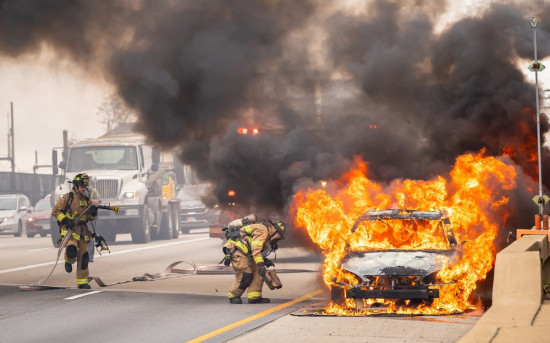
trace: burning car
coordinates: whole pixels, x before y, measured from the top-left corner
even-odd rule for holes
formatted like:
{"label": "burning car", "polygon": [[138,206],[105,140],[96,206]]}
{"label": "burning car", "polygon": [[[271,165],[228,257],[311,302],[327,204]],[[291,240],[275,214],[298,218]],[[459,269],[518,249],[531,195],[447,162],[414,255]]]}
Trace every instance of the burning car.
{"label": "burning car", "polygon": [[331,301],[338,305],[344,305],[347,299],[389,299],[403,302],[407,299],[409,305],[430,304],[439,296],[437,273],[445,265],[451,266],[459,262],[463,253],[462,245],[457,242],[448,217],[444,211],[425,211],[393,209],[389,210],[369,210],[358,218],[351,229],[351,237],[347,247],[345,256],[341,259],[339,275],[333,279],[334,283],[331,286]]}

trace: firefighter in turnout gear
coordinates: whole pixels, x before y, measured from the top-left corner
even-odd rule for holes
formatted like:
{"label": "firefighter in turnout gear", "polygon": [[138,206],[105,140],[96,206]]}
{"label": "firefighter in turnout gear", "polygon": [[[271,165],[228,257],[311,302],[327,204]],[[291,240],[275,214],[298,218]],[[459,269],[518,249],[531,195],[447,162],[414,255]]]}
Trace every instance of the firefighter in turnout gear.
{"label": "firefighter in turnout gear", "polygon": [[243,225],[232,229],[230,223],[227,232],[227,241],[223,248],[225,256],[224,261],[225,266],[231,264],[235,272],[235,281],[228,294],[230,304],[242,304],[241,295],[247,290],[248,304],[263,303],[269,303],[271,299],[262,297],[263,279],[268,267],[274,265],[271,261],[263,257],[262,252],[267,252],[269,248],[274,252],[278,247],[278,241],[284,238],[284,234],[286,225],[280,221],[275,221],[267,220],[257,223],[252,223],[247,220],[243,220]]}
{"label": "firefighter in turnout gear", "polygon": [[[89,176],[83,173],[75,176],[72,181],[73,185],[72,191],[61,197],[52,210],[52,215],[57,221],[60,227],[61,239],[66,235],[69,229],[73,230],[71,236],[67,242],[65,249],[65,269],[68,273],[72,272],[72,265],[77,261],[76,281],[79,289],[90,289],[88,282],[89,271],[88,266],[89,261],[88,244],[92,238],[92,234],[88,228],[86,223],[96,219],[98,210],[99,200],[92,195],[97,195],[97,192],[89,190]],[[90,206],[92,207],[78,219],[78,222],[73,222]]]}

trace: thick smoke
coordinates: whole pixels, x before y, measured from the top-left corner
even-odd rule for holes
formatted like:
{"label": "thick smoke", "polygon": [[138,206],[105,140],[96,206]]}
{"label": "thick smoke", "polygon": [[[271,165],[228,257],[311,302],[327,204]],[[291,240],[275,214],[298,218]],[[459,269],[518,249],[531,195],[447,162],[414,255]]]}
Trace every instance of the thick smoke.
{"label": "thick smoke", "polygon": [[[239,202],[249,211],[282,215],[294,191],[301,186],[341,175],[357,154],[369,163],[370,176],[380,182],[400,178],[426,179],[449,171],[457,155],[485,148],[493,156],[506,151],[520,170],[529,177],[513,202],[524,204],[536,191],[537,169],[531,155],[537,151],[533,83],[520,72],[533,58],[531,15],[542,21],[537,28],[539,59],[548,54],[550,4],[541,1],[534,5],[494,4],[477,17],[462,19],[436,34],[435,25],[445,11],[444,2],[423,0],[412,6],[388,0],[372,0],[363,11],[340,10],[338,1],[303,0],[299,1],[264,0],[138,1],[0,1],[0,52],[12,56],[37,52],[45,46],[95,72],[99,71],[114,84],[126,103],[138,113],[137,129],[164,148],[180,148],[182,161],[192,166],[202,179],[213,182],[218,203],[227,203],[227,189],[236,190]],[[239,126],[257,126],[263,131],[258,137],[236,133]],[[543,180],[550,180],[550,153],[543,148]],[[542,116],[542,136],[550,129],[546,116]]]}

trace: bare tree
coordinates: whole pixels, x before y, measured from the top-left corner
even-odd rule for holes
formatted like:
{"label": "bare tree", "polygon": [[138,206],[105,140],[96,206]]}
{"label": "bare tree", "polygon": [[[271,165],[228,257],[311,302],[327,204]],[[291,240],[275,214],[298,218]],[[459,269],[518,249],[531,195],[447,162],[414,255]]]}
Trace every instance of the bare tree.
{"label": "bare tree", "polygon": [[100,122],[105,125],[107,132],[119,125],[124,123],[128,123],[135,122],[135,114],[128,108],[124,102],[119,96],[115,94],[110,95],[105,97],[101,104],[98,106],[98,110],[97,115],[101,117]]}

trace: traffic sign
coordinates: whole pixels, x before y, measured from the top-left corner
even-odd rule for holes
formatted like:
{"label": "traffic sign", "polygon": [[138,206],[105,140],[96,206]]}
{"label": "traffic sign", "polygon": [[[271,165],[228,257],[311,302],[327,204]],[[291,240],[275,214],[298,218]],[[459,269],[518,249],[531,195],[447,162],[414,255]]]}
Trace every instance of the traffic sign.
{"label": "traffic sign", "polygon": [[533,61],[529,67],[528,68],[530,71],[535,72],[535,71],[542,72],[545,68],[545,66],[539,61],[541,60],[536,60],[538,61]]}

